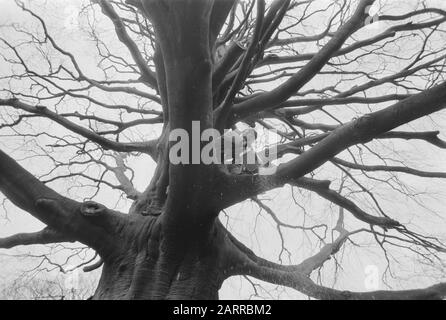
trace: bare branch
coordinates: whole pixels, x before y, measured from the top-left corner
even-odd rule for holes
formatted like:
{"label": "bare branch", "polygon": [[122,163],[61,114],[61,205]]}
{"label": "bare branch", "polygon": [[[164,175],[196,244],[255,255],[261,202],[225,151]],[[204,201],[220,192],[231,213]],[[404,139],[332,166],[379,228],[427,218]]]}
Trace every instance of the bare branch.
{"label": "bare branch", "polygon": [[61,242],[73,242],[74,240],[68,236],[56,231],[49,228],[45,228],[42,230],[37,232],[31,233],[21,233],[13,235],[9,237],[0,239],[0,248],[4,248],[6,249],[21,245],[47,244]]}
{"label": "bare branch", "polygon": [[[82,204],[62,196],[42,183],[23,168],[9,156],[0,150],[0,191],[13,203],[20,208],[26,211],[44,223],[52,230],[65,236],[70,239],[82,242],[96,249],[100,252],[105,252],[113,247],[113,243],[111,240],[112,233],[108,230],[106,232],[106,226],[111,223],[122,223],[116,220],[123,220],[123,217],[117,218],[115,212],[108,215],[109,211],[104,209],[98,210],[85,210],[91,207],[87,204]],[[96,216],[97,211],[103,212],[107,211],[107,215],[101,214],[102,218],[99,223],[91,223],[82,216]]]}
{"label": "bare branch", "polygon": [[330,59],[335,52],[340,48],[347,38],[361,26],[362,26],[365,18],[365,8],[373,4],[374,0],[362,0],[350,20],[343,25],[323,48],[301,69],[289,79],[274,90],[261,94],[241,103],[235,105],[234,108],[235,119],[241,114],[256,112],[274,107],[285,101],[302,87],[315,76]]}
{"label": "bare branch", "polygon": [[146,142],[122,143],[109,140],[96,133],[78,125],[68,120],[62,115],[56,113],[43,106],[32,106],[13,98],[14,99],[0,99],[0,105],[9,106],[31,113],[39,115],[53,120],[67,129],[87,138],[103,147],[106,150],[112,150],[120,152],[134,152],[132,151],[146,153],[156,159],[156,140]]}
{"label": "bare branch", "polygon": [[97,2],[101,7],[104,14],[110,18],[114,25],[116,33],[119,39],[129,50],[134,60],[138,66],[142,74],[141,80],[148,83],[151,87],[157,88],[156,76],[153,71],[151,71],[147,64],[147,61],[143,57],[140,52],[140,50],[135,43],[130,37],[127,32],[124,24],[119,16],[116,12],[111,3],[105,0],[101,0]]}

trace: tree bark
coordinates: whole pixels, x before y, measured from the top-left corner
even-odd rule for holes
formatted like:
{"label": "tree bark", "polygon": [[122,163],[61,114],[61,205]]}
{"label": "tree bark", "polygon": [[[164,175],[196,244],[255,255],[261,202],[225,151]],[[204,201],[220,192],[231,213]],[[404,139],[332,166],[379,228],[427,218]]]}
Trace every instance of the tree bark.
{"label": "tree bark", "polygon": [[99,283],[93,299],[204,299],[209,300],[218,299],[218,292],[224,279],[225,260],[223,252],[225,248],[224,234],[216,224],[210,227],[190,226],[184,228],[190,230],[186,233],[182,231],[174,242],[169,234],[174,231],[169,229],[164,220],[164,215],[159,217],[145,217],[137,214],[123,234],[122,246],[111,255],[104,257],[104,265]]}
{"label": "tree bark", "polygon": [[[325,104],[386,102],[395,99],[397,103],[338,126],[311,124],[310,128],[324,130],[322,135],[302,137],[279,147],[281,153],[292,151],[300,156],[279,165],[276,173],[271,176],[229,173],[224,166],[206,165],[192,156],[191,164],[174,164],[169,161],[170,131],[178,129],[188,132],[191,146],[198,137],[194,136],[194,124],[200,123],[200,130],[230,128],[238,121],[276,110],[289,115],[287,122],[305,128],[305,122],[294,117],[319,106],[321,99],[290,100],[323,69],[332,58],[394,35],[396,31],[416,28],[410,23],[379,36],[342,48],[348,38],[364,25],[373,0],[361,0],[349,20],[342,24],[317,54],[297,55],[292,60],[310,60],[275,89],[243,98],[236,95],[255,67],[261,65],[265,48],[281,39],[271,39],[290,6],[290,1],[275,0],[266,10],[264,1],[257,1],[256,21],[246,51],[238,40],[231,43],[221,58],[217,59],[218,37],[230,11],[236,12],[235,0],[188,0],[178,1],[132,0],[124,1],[150,20],[154,33],[154,72],[150,67],[112,3],[99,0],[102,11],[112,22],[118,38],[127,48],[141,76],[139,80],[156,91],[157,96],[143,92],[144,96],[161,104],[162,112],[149,123],[163,122],[162,135],[156,140],[134,143],[114,141],[97,132],[90,130],[43,106],[34,106],[14,98],[0,100],[0,105],[11,107],[38,117],[44,117],[110,151],[147,153],[157,162],[157,168],[151,182],[143,193],[135,192],[129,182],[131,198],[135,200],[128,215],[114,211],[94,202],[81,203],[64,197],[48,187],[23,168],[5,152],[0,151],[0,191],[13,203],[47,225],[42,231],[0,239],[0,248],[8,248],[18,245],[73,241],[79,241],[97,251],[103,262],[102,274],[93,299],[218,299],[218,292],[224,280],[233,275],[250,276],[274,284],[286,286],[318,299],[441,299],[446,297],[446,284],[442,283],[423,289],[391,292],[383,291],[359,293],[335,290],[317,285],[309,276],[335,254],[351,234],[339,223],[334,230],[341,234],[333,243],[328,243],[315,255],[295,266],[280,265],[258,257],[230,234],[217,219],[221,210],[272,189],[288,184],[309,190],[350,212],[355,218],[372,226],[409,232],[400,223],[386,216],[373,216],[330,187],[330,181],[312,179],[304,177],[329,161],[356,169],[398,171],[432,177],[445,176],[440,173],[428,173],[403,167],[355,165],[335,157],[352,146],[367,143],[374,139],[420,139],[442,148],[446,147],[437,132],[409,133],[390,131],[409,122],[446,108],[446,82],[441,83],[415,94],[362,98],[352,95],[377,85],[378,80],[348,91],[332,99],[323,99]],[[64,53],[55,43],[44,28],[45,35],[60,52]],[[283,109],[291,106],[307,106],[306,110]],[[201,145],[191,151],[195,156],[201,154]],[[402,76],[415,72],[409,68],[398,74]],[[126,106],[128,113],[141,110]],[[441,19],[417,27],[435,25]],[[86,77],[78,70],[80,82]],[[315,145],[305,150],[295,148]],[[120,175],[127,182],[124,170]]]}

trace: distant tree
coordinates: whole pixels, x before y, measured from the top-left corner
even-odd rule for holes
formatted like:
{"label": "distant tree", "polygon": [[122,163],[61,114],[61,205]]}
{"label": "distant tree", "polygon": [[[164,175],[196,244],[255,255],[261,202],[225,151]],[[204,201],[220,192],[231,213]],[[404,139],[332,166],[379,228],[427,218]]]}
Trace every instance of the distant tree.
{"label": "distant tree", "polygon": [[[0,191],[14,204],[47,225],[42,231],[11,236],[0,240],[0,247],[78,241],[95,250],[101,258],[102,274],[93,299],[217,299],[220,286],[231,276],[240,275],[291,288],[316,299],[440,299],[446,296],[446,283],[439,283],[421,290],[352,292],[325,286],[311,276],[346,245],[360,246],[358,238],[371,239],[388,260],[387,249],[415,252],[423,262],[439,266],[446,250],[439,237],[429,230],[430,224],[415,226],[382,205],[378,189],[415,199],[416,185],[409,187],[402,177],[446,178],[446,172],[426,171],[408,165],[406,142],[445,150],[446,144],[435,129],[423,130],[406,124],[439,111],[446,106],[444,9],[413,0],[411,12],[383,0],[379,17],[371,13],[373,0],[309,1],[163,0],[96,0],[85,6],[81,28],[87,30],[97,49],[97,56],[89,60],[69,52],[48,27],[48,16],[17,2],[32,20],[7,26],[2,26],[1,49],[2,62],[0,116],[3,150],[17,150],[13,159],[11,152],[0,151]],[[221,131],[242,126],[277,131],[278,166],[274,175],[260,175],[256,170],[231,172],[226,164],[172,164],[169,160],[169,133],[174,129],[184,129],[192,140],[192,122],[199,121],[201,131],[211,128]],[[282,237],[284,228],[311,235],[318,252],[297,264],[288,265],[263,259],[233,234],[229,225],[222,223],[227,208],[249,200],[268,215]],[[330,211],[322,212],[314,226],[305,225],[305,218],[297,225],[285,223],[260,195],[288,185],[294,190],[318,195],[296,203],[311,218],[310,206],[328,202],[340,208],[335,219]],[[106,205],[91,200],[82,201],[66,192],[56,193],[62,179],[68,186],[97,186],[96,192],[109,188],[120,191],[133,201],[128,214],[111,209],[121,197],[110,199]],[[152,160],[157,164],[149,185],[141,192],[134,186],[131,162],[141,161],[148,170]],[[17,161],[42,156],[50,160],[51,171],[37,178]],[[148,139],[151,128],[161,128],[157,139]],[[103,76],[92,76],[96,62]],[[26,164],[38,171],[39,162],[33,160]],[[191,139],[189,156],[194,153]],[[406,210],[413,210],[408,199]],[[69,32],[60,25],[59,32]],[[107,31],[114,29],[113,38]]]}
{"label": "distant tree", "polygon": [[35,278],[31,280],[16,279],[7,284],[0,292],[0,299],[5,300],[21,300],[25,299],[30,300],[51,300],[88,299],[92,294],[94,288],[90,286],[90,283],[86,281],[79,284],[77,288],[72,287],[68,288],[64,280],[59,278],[52,280],[41,278]]}

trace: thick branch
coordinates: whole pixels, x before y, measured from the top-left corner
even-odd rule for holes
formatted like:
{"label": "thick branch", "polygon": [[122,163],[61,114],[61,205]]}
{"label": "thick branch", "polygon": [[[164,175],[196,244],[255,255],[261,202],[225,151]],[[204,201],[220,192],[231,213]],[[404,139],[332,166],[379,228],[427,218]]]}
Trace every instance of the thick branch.
{"label": "thick branch", "polygon": [[237,0],[218,0],[214,2],[210,19],[210,33],[209,31],[210,38],[209,42],[212,47],[217,38],[222,28],[229,13]]}
{"label": "thick branch", "polygon": [[365,143],[387,132],[404,124],[437,111],[442,110],[446,105],[446,82],[412,96],[393,105],[376,112],[370,113],[337,128],[333,131],[324,139],[315,146],[298,157],[283,165],[279,166],[277,174],[282,176],[297,178],[310,172],[320,166],[340,152],[355,144],[361,143]]}
{"label": "thick branch", "polygon": [[295,289],[313,298],[327,300],[443,300],[446,296],[446,283],[442,283],[422,289],[391,291],[382,290],[378,291],[362,292],[342,291],[318,285],[309,278],[302,274],[297,272],[289,272],[262,267],[254,266],[248,270],[246,274],[254,277],[274,284],[281,285]]}
{"label": "thick branch", "polygon": [[16,234],[6,238],[0,239],[0,248],[8,249],[16,246],[23,245],[46,244],[61,242],[72,242],[75,240],[70,237],[49,228],[45,228],[42,230],[37,232],[31,233],[22,233]]}
{"label": "thick branch", "polygon": [[234,113],[236,118],[251,113],[272,108],[284,102],[301,88],[317,74],[330,59],[335,52],[340,49],[342,45],[350,35],[354,33],[363,23],[366,16],[365,8],[373,4],[374,0],[362,0],[350,20],[345,23],[322,49],[301,69],[280,86],[273,90],[256,96],[251,99],[240,103],[234,106]]}
{"label": "thick branch", "polygon": [[[222,175],[217,197],[222,209],[256,195],[292,182],[319,167],[350,146],[361,143],[365,143],[377,137],[383,137],[389,131],[413,120],[440,110],[446,106],[446,82],[425,91],[410,97],[384,109],[366,115],[336,128],[330,133],[314,137],[315,142],[320,141],[313,147],[292,160],[278,166],[276,173],[270,176],[248,175]],[[308,139],[304,139],[304,144],[308,143]]]}
{"label": "thick branch", "polygon": [[[378,291],[362,292],[342,291],[322,286],[317,284],[309,277],[309,273],[326,260],[328,256],[334,254],[344,240],[346,235],[341,232],[341,235],[331,244],[324,246],[321,251],[309,259],[305,260],[299,265],[292,266],[280,265],[261,258],[257,256],[249,249],[232,236],[227,230],[227,258],[231,261],[228,276],[236,274],[251,276],[260,280],[294,289],[316,299],[331,300],[436,300],[444,299],[446,296],[446,283],[441,283],[422,289],[391,291],[382,290]],[[337,243],[338,239],[341,243]]]}
{"label": "thick branch", "polygon": [[[26,211],[47,225],[52,230],[70,239],[80,241],[102,253],[108,252],[112,247],[113,242],[112,239],[114,230],[107,228],[110,224],[110,220],[116,221],[116,214],[111,215],[111,219],[102,215],[102,221],[93,223],[84,217],[90,215],[90,211],[96,213],[96,210],[84,210],[91,207],[87,204],[82,204],[62,196],[42,183],[22,167],[14,160],[5,153],[0,150],[0,191],[13,203],[18,207]],[[122,220],[125,218],[121,217],[118,219]]]}
{"label": "thick branch", "polygon": [[104,14],[110,18],[114,25],[116,33],[119,39],[129,50],[133,58],[141,72],[142,76],[142,80],[150,84],[151,87],[157,88],[156,76],[153,71],[150,70],[146,61],[141,54],[140,50],[135,43],[130,37],[127,32],[124,24],[119,16],[116,12],[113,7],[109,2],[110,1],[101,0],[97,2],[101,7]]}

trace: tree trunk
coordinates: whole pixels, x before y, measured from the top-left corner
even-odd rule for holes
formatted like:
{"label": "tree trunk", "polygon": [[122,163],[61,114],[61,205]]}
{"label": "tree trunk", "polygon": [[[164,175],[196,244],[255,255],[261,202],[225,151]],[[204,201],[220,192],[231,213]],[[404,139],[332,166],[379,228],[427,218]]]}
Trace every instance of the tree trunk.
{"label": "tree trunk", "polygon": [[169,229],[163,219],[164,215],[157,217],[135,216],[134,220],[127,226],[123,228],[122,243],[118,251],[104,258],[104,265],[99,283],[93,299],[218,299],[218,291],[224,279],[223,276],[225,268],[223,264],[224,234],[216,223],[210,227],[200,226],[185,226],[182,231]]}

